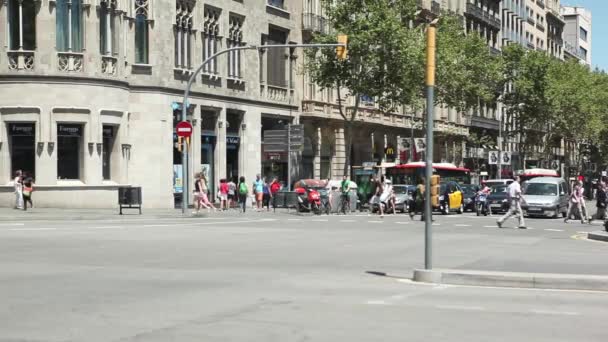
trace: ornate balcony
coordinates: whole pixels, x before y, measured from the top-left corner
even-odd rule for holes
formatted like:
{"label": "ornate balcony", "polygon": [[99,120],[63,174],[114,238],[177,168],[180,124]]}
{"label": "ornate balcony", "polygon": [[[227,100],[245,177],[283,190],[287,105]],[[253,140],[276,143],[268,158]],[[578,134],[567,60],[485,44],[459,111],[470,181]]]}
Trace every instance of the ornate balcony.
{"label": "ornate balcony", "polygon": [[7,51],[8,61],[8,66],[9,70],[24,70],[29,71],[34,70],[35,64],[35,55],[34,51],[29,51],[20,50],[16,51]]}
{"label": "ornate balcony", "polygon": [[315,33],[330,34],[332,30],[331,25],[328,19],[322,16],[312,13],[303,13],[302,22],[302,30]]}
{"label": "ornate balcony", "polygon": [[494,16],[494,15],[482,10],[483,9],[472,3],[467,3],[466,6],[465,14],[476,19],[485,23],[485,24],[497,29],[501,29],[501,21]]}
{"label": "ornate balcony", "polygon": [[268,85],[261,85],[260,89],[261,95],[264,99],[272,101],[287,103],[291,100],[293,94],[293,90],[283,87]]}
{"label": "ornate balcony", "polygon": [[64,52],[58,52],[58,70],[64,72],[82,72],[84,69],[84,56],[82,53]]}
{"label": "ornate balcony", "polygon": [[117,62],[117,58],[110,56],[102,56],[101,71],[104,74],[113,76],[117,74],[117,68],[118,64]]}

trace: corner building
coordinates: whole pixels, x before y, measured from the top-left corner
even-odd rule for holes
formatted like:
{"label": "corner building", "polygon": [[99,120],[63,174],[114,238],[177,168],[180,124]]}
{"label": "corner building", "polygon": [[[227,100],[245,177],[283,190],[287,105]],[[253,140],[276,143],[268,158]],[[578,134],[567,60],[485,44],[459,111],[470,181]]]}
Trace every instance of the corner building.
{"label": "corner building", "polygon": [[[188,78],[204,59],[225,48],[247,44],[275,44],[301,41],[299,2],[278,0],[254,1],[217,0],[213,1],[181,0],[0,0],[0,97],[0,202],[5,208],[14,204],[12,180],[17,169],[34,174],[38,190],[34,197],[37,206],[96,208],[117,206],[117,187],[121,185],[142,186],[145,208],[172,208],[181,200],[179,172],[182,157],[176,147],[175,126],[181,119],[182,97]],[[194,83],[188,105],[188,118],[195,127],[190,146],[189,180],[198,172],[207,172],[213,195],[220,178],[245,176],[250,183],[258,172],[286,179],[288,171],[286,155],[270,156],[262,153],[262,138],[264,130],[281,128],[290,123],[297,123],[300,94],[295,88],[298,53],[294,48],[259,53],[254,50],[223,55],[208,65]]]}

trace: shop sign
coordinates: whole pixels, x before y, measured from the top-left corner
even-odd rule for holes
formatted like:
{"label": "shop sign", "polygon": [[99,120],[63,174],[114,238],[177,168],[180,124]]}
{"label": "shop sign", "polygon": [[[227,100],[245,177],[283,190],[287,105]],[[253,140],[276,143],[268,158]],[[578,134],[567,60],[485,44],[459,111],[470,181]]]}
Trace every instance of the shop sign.
{"label": "shop sign", "polygon": [[215,144],[217,139],[216,136],[210,135],[202,135],[201,138],[202,144]]}
{"label": "shop sign", "polygon": [[183,193],[183,180],[182,176],[183,168],[181,164],[177,164],[179,165],[173,165],[173,183],[174,193]]}
{"label": "shop sign", "polygon": [[240,144],[240,137],[232,137],[228,136],[227,138],[226,136],[226,143],[229,144],[236,145]]}
{"label": "shop sign", "polygon": [[9,126],[10,135],[15,136],[30,136],[34,135],[34,124],[32,123],[14,123]]}
{"label": "shop sign", "polygon": [[511,163],[511,154],[512,153],[504,151],[506,152],[501,152],[501,159],[500,163],[503,165],[510,165]]}
{"label": "shop sign", "polygon": [[59,136],[68,137],[81,137],[82,135],[82,125],[74,124],[58,124],[58,131],[57,135]]}
{"label": "shop sign", "polygon": [[110,126],[104,126],[102,130],[103,138],[113,138],[114,136],[114,127]]}
{"label": "shop sign", "polygon": [[286,155],[285,153],[277,152],[265,152],[264,155],[264,161],[287,162],[286,161]]}
{"label": "shop sign", "polygon": [[386,147],[384,151],[386,161],[391,162],[395,160],[395,151],[394,147],[393,147],[389,145],[389,146]]}
{"label": "shop sign", "polygon": [[373,161],[369,161],[367,162],[363,162],[362,165],[365,170],[373,170],[373,169],[377,164],[377,163]]}

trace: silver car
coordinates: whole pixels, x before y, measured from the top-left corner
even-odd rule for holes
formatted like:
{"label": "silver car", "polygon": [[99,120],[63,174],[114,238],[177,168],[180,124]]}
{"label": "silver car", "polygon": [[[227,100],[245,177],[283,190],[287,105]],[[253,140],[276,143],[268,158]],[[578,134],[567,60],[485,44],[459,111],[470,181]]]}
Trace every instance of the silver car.
{"label": "silver car", "polygon": [[[416,190],[414,186],[404,185],[393,185],[393,192],[395,196],[395,207],[398,212],[404,213],[409,210],[409,201],[411,197],[411,193]],[[375,195],[370,201],[370,207],[372,212],[376,212],[379,207],[379,198]]]}
{"label": "silver car", "polygon": [[523,197],[525,201],[522,207],[525,215],[532,216],[546,216],[556,218],[561,214],[565,218],[568,206],[568,198],[567,185],[564,179],[555,177],[539,177],[528,180],[524,183],[523,190]]}

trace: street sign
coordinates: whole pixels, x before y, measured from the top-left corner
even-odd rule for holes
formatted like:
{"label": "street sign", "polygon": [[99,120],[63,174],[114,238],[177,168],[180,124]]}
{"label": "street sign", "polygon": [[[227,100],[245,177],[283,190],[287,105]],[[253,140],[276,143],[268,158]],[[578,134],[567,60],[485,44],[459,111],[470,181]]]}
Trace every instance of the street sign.
{"label": "street sign", "polygon": [[176,126],[176,134],[181,137],[189,137],[192,135],[193,129],[192,125],[187,121],[180,121]]}
{"label": "street sign", "polygon": [[489,153],[488,160],[488,164],[491,165],[497,165],[499,160],[499,151],[490,151]]}

